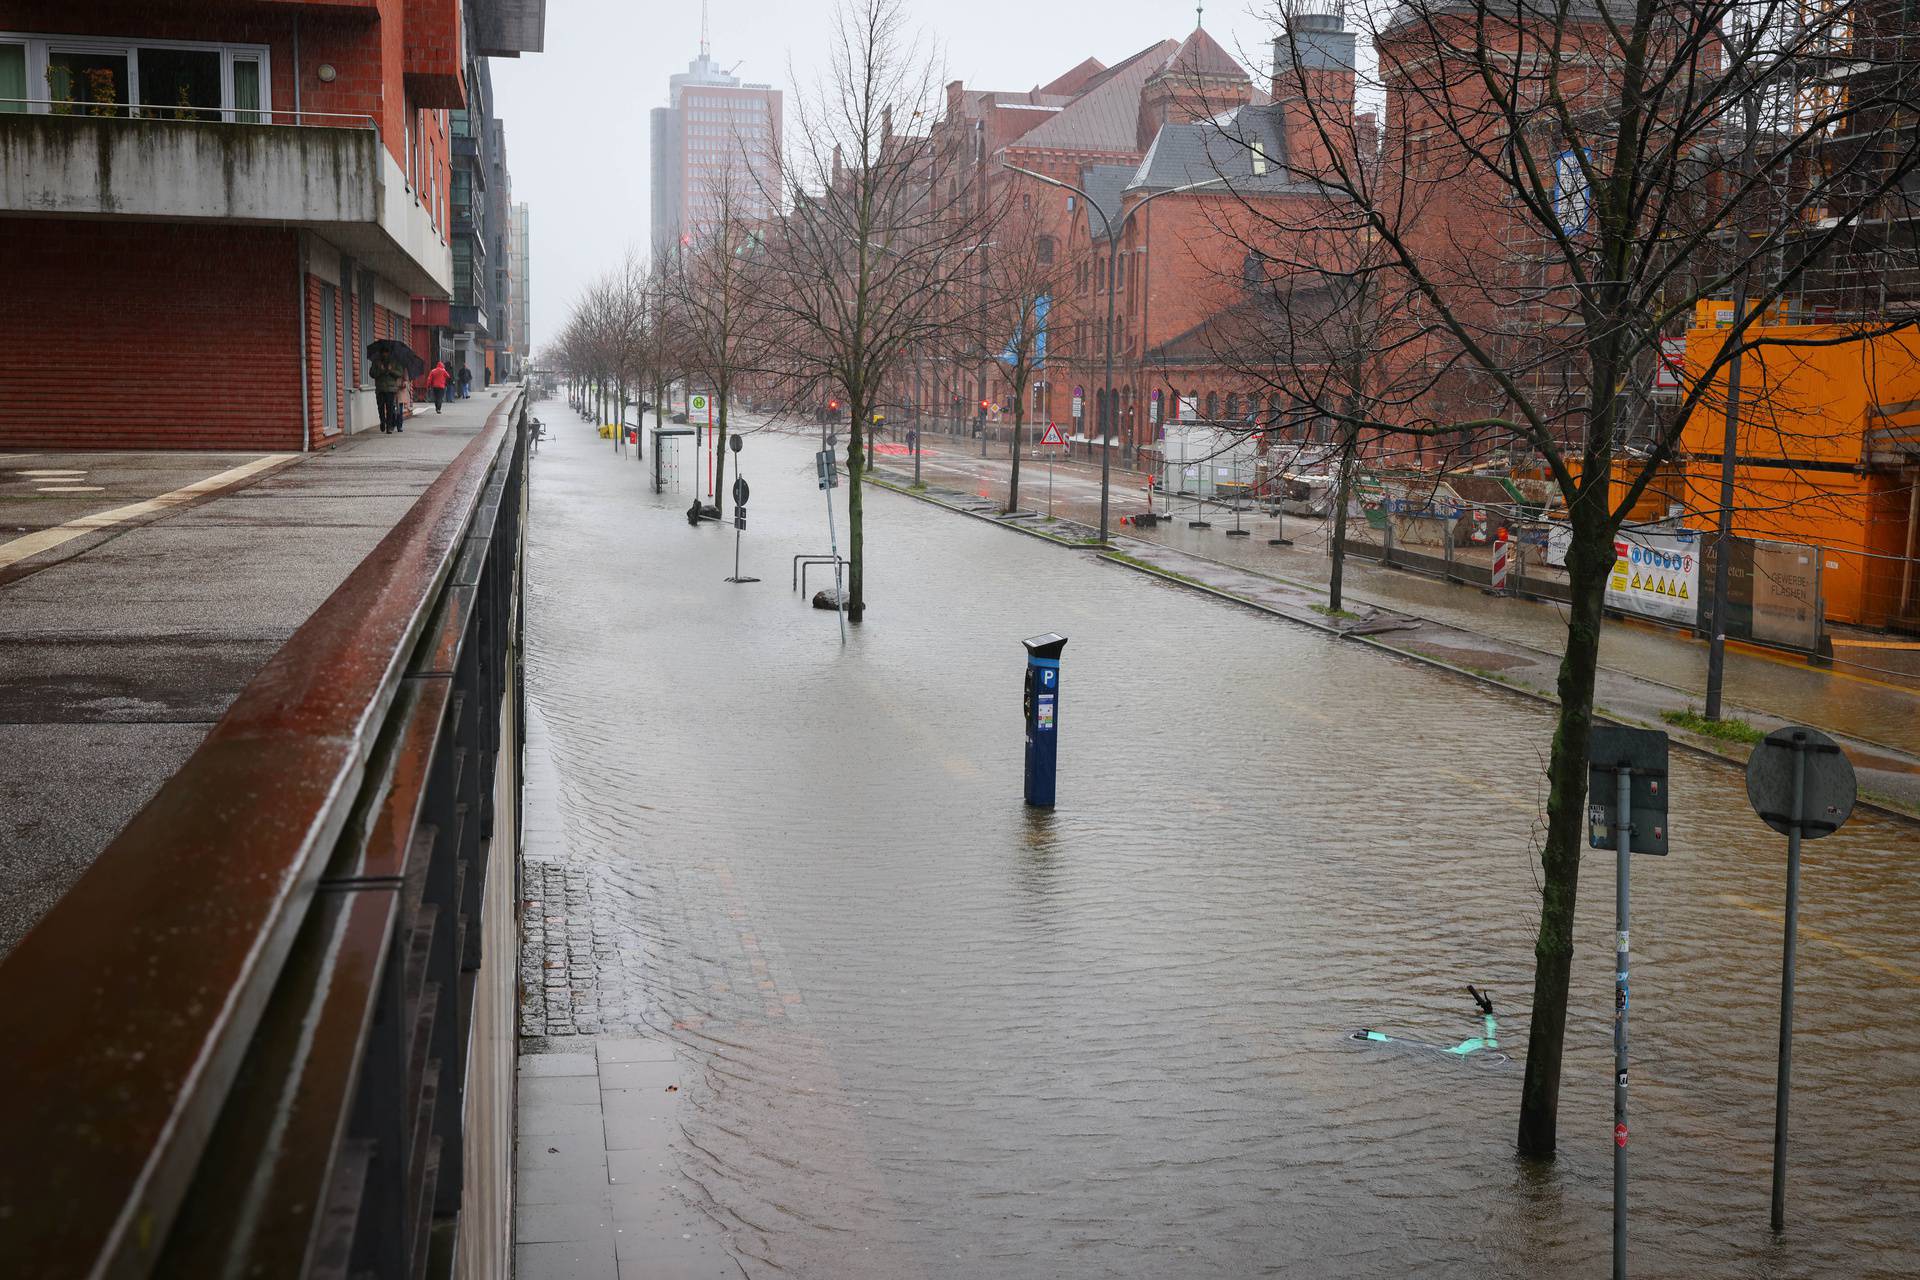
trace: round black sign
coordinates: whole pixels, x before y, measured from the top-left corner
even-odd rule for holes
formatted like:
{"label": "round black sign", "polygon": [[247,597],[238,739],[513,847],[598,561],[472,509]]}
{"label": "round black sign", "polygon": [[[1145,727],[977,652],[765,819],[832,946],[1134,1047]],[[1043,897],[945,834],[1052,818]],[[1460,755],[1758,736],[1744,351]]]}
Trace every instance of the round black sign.
{"label": "round black sign", "polygon": [[1840,748],[1827,736],[1810,728],[1792,726],[1773,731],[1754,749],[1747,770],[1747,787],[1750,803],[1758,815],[1776,831],[1785,834],[1792,823],[1795,761],[1797,755],[1802,763],[1801,830],[1804,839],[1818,839],[1833,832],[1848,820],[1856,799],[1856,781],[1852,765]]}
{"label": "round black sign", "polygon": [[743,447],[742,437],[738,434],[733,434],[729,440],[729,446],[732,452],[738,453]]}
{"label": "round black sign", "polygon": [[745,478],[737,476],[732,487],[732,495],[735,503],[742,506],[747,504],[750,490]]}

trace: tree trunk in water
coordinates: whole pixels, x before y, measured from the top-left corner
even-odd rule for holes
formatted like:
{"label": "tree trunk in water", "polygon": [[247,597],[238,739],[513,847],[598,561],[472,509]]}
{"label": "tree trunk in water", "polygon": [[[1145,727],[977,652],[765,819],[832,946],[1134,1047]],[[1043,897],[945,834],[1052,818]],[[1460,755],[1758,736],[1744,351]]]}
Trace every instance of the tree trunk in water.
{"label": "tree trunk in water", "polygon": [[1542,907],[1536,946],[1536,976],[1518,1135],[1518,1149],[1523,1156],[1551,1157],[1556,1149],[1558,1097],[1567,1014],[1579,865],[1585,836],[1587,772],[1594,691],[1606,580],[1614,561],[1607,518],[1588,503],[1572,504],[1572,535],[1567,562],[1570,586],[1567,646],[1558,677],[1559,712],[1549,766],[1548,828],[1542,854]]}
{"label": "tree trunk in water", "polygon": [[864,611],[863,500],[863,478],[865,466],[863,423],[868,410],[862,398],[849,394],[852,421],[847,450],[849,481],[848,506],[848,578],[846,612],[848,620],[856,623],[860,621]]}
{"label": "tree trunk in water", "polygon": [[1018,498],[1023,430],[1024,393],[1016,389],[1014,412],[1014,426],[1011,447],[1011,468],[1006,513],[1011,514],[1018,509]]}
{"label": "tree trunk in water", "polygon": [[716,394],[718,408],[717,421],[717,431],[714,444],[715,474],[714,502],[721,507],[724,517],[727,494],[725,475],[728,453],[727,446],[729,394],[723,386]]}
{"label": "tree trunk in water", "polygon": [[1341,609],[1345,553],[1344,546],[1351,481],[1351,450],[1343,450],[1336,470],[1334,522],[1331,549],[1331,561],[1328,606],[1330,610],[1337,611]]}

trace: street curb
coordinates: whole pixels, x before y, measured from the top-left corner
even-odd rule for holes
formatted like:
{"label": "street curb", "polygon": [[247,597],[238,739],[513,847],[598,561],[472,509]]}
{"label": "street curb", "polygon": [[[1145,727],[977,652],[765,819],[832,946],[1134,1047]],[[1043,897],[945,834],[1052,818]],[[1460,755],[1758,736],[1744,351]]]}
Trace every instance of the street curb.
{"label": "street curb", "polygon": [[[1547,706],[1558,707],[1557,695],[1501,680],[1413,650],[1396,647],[1374,636],[1304,619],[1228,591],[1130,559],[1116,558],[1110,545],[1099,549],[1098,559],[1199,593],[1331,636],[1445,671],[1480,685]],[[1744,771],[1747,760],[1712,740],[1663,723],[1656,725],[1594,706],[1593,719],[1608,724],[1662,730],[1681,748]],[[888,481],[875,479],[870,472],[866,478],[880,487],[940,508],[1071,549],[1094,549],[964,509]],[[1903,821],[1920,824],[1920,809],[1911,809],[1895,801],[1861,795],[1855,805]],[[1203,557],[1195,557],[1224,568],[1242,569]],[[1670,685],[1650,680],[1658,688],[1671,689]],[[1530,646],[1519,645],[1540,654],[1546,652]]]}

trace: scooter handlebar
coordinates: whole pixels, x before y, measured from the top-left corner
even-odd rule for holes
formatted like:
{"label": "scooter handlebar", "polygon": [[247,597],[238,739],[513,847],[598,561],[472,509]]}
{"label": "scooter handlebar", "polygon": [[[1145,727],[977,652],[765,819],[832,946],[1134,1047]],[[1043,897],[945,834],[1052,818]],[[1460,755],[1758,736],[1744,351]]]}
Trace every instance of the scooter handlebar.
{"label": "scooter handlebar", "polygon": [[1475,1002],[1480,1011],[1484,1014],[1491,1015],[1494,1011],[1490,994],[1482,993],[1470,983],[1466,989]]}

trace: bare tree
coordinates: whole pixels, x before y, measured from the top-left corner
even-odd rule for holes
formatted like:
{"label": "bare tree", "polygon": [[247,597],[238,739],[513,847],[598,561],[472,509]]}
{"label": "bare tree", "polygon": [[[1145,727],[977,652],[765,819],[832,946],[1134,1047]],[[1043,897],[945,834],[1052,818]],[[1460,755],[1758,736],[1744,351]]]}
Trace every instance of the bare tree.
{"label": "bare tree", "polygon": [[737,379],[758,365],[762,333],[757,306],[766,282],[764,217],[756,216],[766,203],[751,183],[749,166],[722,169],[704,192],[703,213],[696,221],[687,246],[676,252],[665,278],[665,296],[671,299],[677,333],[675,345],[690,371],[703,375],[717,402],[717,430],[713,444],[716,503],[724,501],[730,407]]}
{"label": "bare tree", "polygon": [[977,284],[981,219],[940,199],[958,165],[929,135],[941,98],[939,68],[906,31],[900,0],[846,0],[835,12],[827,81],[799,106],[796,150],[787,168],[788,196],[767,244],[773,275],[762,295],[767,337],[782,344],[795,395],[817,402],[831,392],[844,395],[853,426],[845,450],[850,480],[848,617],[858,622],[865,609],[863,487],[874,411],[901,361],[917,350],[939,347],[967,329],[968,283]]}
{"label": "bare tree", "polygon": [[[1568,511],[1570,602],[1550,763],[1534,997],[1518,1136],[1524,1155],[1554,1152],[1603,598],[1621,522],[1677,454],[1688,418],[1725,394],[1726,372],[1745,353],[1794,344],[1856,342],[1912,323],[1912,312],[1874,312],[1844,288],[1845,258],[1861,250],[1898,257],[1898,238],[1871,228],[1913,225],[1905,199],[1916,169],[1916,66],[1847,47],[1859,32],[1886,26],[1877,0],[1812,5],[1764,0],[1409,0],[1366,14],[1388,118],[1383,166],[1359,164],[1352,108],[1326,109],[1324,60],[1287,41],[1278,77],[1313,146],[1288,161],[1348,208],[1383,249],[1381,274],[1418,302],[1396,359],[1445,369],[1458,390],[1356,424],[1375,431],[1494,442],[1538,461],[1557,487]],[[1717,350],[1685,371],[1683,390],[1667,405],[1644,397],[1664,340],[1690,327],[1700,304],[1734,294],[1739,302]],[[1837,327],[1818,333],[1768,323],[1778,308],[1807,309],[1821,288],[1835,289]],[[1865,61],[1844,94],[1823,91],[1834,70]]]}
{"label": "bare tree", "polygon": [[1014,425],[1010,443],[1011,465],[1006,512],[1017,511],[1028,392],[1043,369],[1055,340],[1047,322],[1053,299],[1066,291],[1065,257],[1029,202],[1006,200],[993,218],[990,243],[981,248],[986,262],[979,346],[997,363],[1011,391]]}

